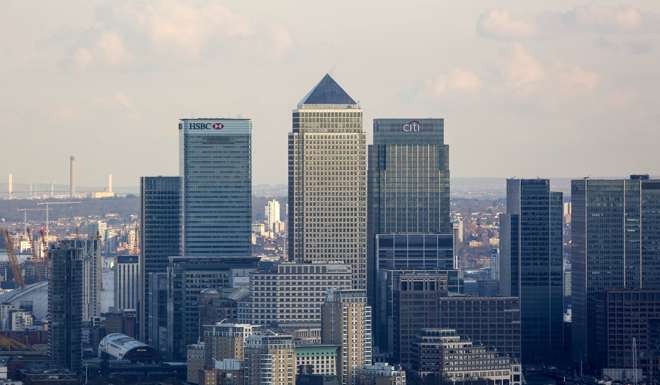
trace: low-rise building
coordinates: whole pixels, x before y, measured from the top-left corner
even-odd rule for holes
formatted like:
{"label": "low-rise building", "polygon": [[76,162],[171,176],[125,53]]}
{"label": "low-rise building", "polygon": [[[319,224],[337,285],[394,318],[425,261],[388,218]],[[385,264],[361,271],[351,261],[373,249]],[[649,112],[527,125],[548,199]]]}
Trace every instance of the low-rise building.
{"label": "low-rise building", "polygon": [[500,385],[521,385],[521,366],[513,359],[505,355],[499,354],[481,345],[477,345],[457,334],[456,329],[426,328],[418,332],[412,347],[412,368],[417,376],[421,377],[436,376],[436,381],[449,381],[453,383],[460,383],[478,380],[487,380],[489,384]]}
{"label": "low-rise building", "polygon": [[307,370],[307,374],[323,375],[328,376],[335,376],[337,373],[337,369],[339,349],[339,345],[304,345],[302,346],[296,346],[295,350],[296,354],[296,366],[299,372],[301,367],[305,367]]}
{"label": "low-rise building", "polygon": [[371,365],[367,365],[363,368],[357,371],[355,385],[406,385],[406,372],[399,366],[395,366],[382,362],[378,362]]}

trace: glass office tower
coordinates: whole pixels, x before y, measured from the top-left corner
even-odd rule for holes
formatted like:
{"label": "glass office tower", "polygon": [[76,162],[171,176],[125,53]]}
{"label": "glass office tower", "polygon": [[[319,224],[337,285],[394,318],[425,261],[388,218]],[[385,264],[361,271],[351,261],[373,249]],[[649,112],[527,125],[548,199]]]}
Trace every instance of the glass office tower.
{"label": "glass office tower", "polygon": [[[375,119],[373,123],[373,145],[369,145],[368,192],[368,246],[369,300],[377,315],[387,314],[386,303],[390,302],[392,288],[385,277],[390,276],[392,271],[429,270],[453,270],[453,252],[452,229],[449,212],[449,183],[448,146],[444,142],[444,119],[408,119]],[[386,340],[391,331],[387,331],[387,321],[377,317],[374,327],[375,341],[382,351],[391,350]]]}
{"label": "glass office tower", "polygon": [[551,364],[556,363],[561,357],[563,346],[563,259],[562,252],[563,238],[562,234],[563,222],[563,193],[550,191],[550,181],[546,179],[507,179],[507,205],[505,214],[500,215],[500,294],[504,296],[520,297],[520,303],[522,346],[522,360],[524,364],[538,363]]}
{"label": "glass office tower", "polygon": [[329,75],[325,75],[322,79],[301,101],[292,116],[292,130],[288,136],[288,185],[289,191],[288,252],[290,261],[301,262],[343,262],[351,266],[353,288],[365,289],[367,284],[366,259],[366,193],[366,140],[362,125],[362,111],[357,103]]}
{"label": "glass office tower", "polygon": [[251,131],[252,125],[250,119],[182,119],[179,125],[180,137],[180,160],[182,223],[182,255],[191,256],[251,256],[251,250]]}
{"label": "glass office tower", "polygon": [[[153,321],[158,319],[159,315],[149,313],[153,308],[149,302],[151,298],[146,294],[150,293],[150,274],[166,273],[168,264],[168,257],[180,255],[180,233],[181,229],[180,212],[181,206],[180,193],[181,185],[180,178],[175,176],[156,176],[152,177],[140,177],[140,272],[139,313],[139,336],[141,340],[150,344],[155,348],[159,348],[157,335],[149,335],[148,331],[154,328]],[[167,315],[163,313],[159,316],[161,319]]]}
{"label": "glass office tower", "polygon": [[572,211],[571,215],[572,231],[571,261],[572,269],[572,348],[574,361],[597,365],[596,358],[591,352],[596,336],[594,332],[594,309],[598,296],[607,290],[624,288],[635,289],[660,289],[660,179],[650,179],[647,175],[634,175],[627,179],[584,179],[571,181]]}

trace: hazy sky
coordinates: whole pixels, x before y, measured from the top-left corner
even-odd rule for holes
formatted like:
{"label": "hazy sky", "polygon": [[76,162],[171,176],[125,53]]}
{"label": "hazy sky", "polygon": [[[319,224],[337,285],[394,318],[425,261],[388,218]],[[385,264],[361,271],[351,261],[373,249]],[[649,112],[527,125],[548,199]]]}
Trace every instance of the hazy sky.
{"label": "hazy sky", "polygon": [[140,175],[176,175],[178,171],[178,118],[185,117],[240,116],[253,118],[253,174],[255,183],[286,183],[286,139],[294,106],[328,71],[364,108],[364,126],[370,137],[373,117],[445,117],[445,138],[450,147],[450,165],[453,176],[613,176],[644,172],[660,175],[660,1],[645,1],[440,1],[335,0],[331,1],[182,1],[90,0],[58,1],[3,0],[0,6],[0,113],[1,121],[0,174],[14,173],[15,182],[66,181],[66,157],[73,153],[79,161],[80,185],[103,185],[106,173],[113,173],[116,186],[135,186]]}

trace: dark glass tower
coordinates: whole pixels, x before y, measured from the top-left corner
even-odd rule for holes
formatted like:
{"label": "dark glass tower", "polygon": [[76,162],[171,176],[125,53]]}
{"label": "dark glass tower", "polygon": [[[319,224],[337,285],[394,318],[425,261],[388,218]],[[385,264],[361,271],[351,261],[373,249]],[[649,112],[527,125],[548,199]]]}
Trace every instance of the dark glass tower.
{"label": "dark glass tower", "polygon": [[251,196],[252,192],[251,171],[251,119],[219,119],[182,119],[179,125],[180,137],[180,160],[182,223],[182,255],[191,256],[238,256],[249,257],[251,253]]}
{"label": "dark glass tower", "polygon": [[452,229],[449,212],[449,183],[448,146],[444,142],[444,119],[375,119],[373,123],[373,145],[369,145],[368,160],[368,290],[369,300],[377,315],[374,330],[375,343],[384,351],[389,350],[387,325],[384,319],[391,315],[384,309],[392,291],[387,282],[388,271],[433,270],[447,270],[453,268],[453,252]]}
{"label": "dark glass tower", "polygon": [[[180,177],[164,176],[156,176],[154,177],[142,177],[140,181],[141,194],[140,209],[141,238],[140,245],[140,267],[141,285],[139,297],[140,321],[139,333],[140,339],[151,344],[154,348],[159,348],[157,331],[159,327],[151,324],[159,319],[164,323],[166,319],[166,312],[159,314],[152,314],[150,310],[155,308],[149,303],[150,297],[150,274],[167,273],[168,257],[180,255],[181,240],[180,233],[181,229],[180,222],[181,215],[180,184]],[[154,331],[150,336],[149,330]]]}
{"label": "dark glass tower", "polygon": [[83,291],[83,261],[87,248],[85,241],[73,240],[65,240],[52,245],[49,250],[48,315],[48,347],[49,355],[52,365],[57,368],[65,368],[76,372],[80,371],[82,361],[81,328],[83,307],[82,303]]}
{"label": "dark glass tower", "polygon": [[522,347],[522,362],[526,364],[533,363],[555,363],[561,356],[563,344],[563,259],[562,255],[563,193],[550,191],[550,181],[546,179],[507,179],[507,202],[506,213],[500,216],[501,253],[500,258],[500,295],[520,297]]}
{"label": "dark glass tower", "polygon": [[574,361],[597,365],[595,355],[591,351],[597,337],[594,333],[594,310],[599,296],[608,289],[660,289],[660,179],[650,179],[645,175],[635,175],[627,179],[584,179],[572,181],[572,241],[571,254],[572,276],[572,347]]}

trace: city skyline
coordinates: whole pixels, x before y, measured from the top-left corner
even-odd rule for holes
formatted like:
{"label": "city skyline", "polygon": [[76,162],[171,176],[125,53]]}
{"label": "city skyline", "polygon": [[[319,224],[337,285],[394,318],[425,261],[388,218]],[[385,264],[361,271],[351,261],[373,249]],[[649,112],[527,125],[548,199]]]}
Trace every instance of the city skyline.
{"label": "city skyline", "polygon": [[[35,13],[35,3],[9,2],[2,29],[23,31],[19,38],[7,32],[3,41],[10,53],[0,68],[8,83],[0,99],[11,113],[4,117],[7,127],[19,127],[24,136],[14,135],[0,157],[0,175],[14,174],[16,184],[28,181],[66,182],[66,158],[73,153],[79,164],[79,185],[103,185],[103,175],[113,172],[116,186],[134,185],[139,175],[175,175],[177,162],[166,155],[176,149],[175,126],[180,117],[244,115],[254,121],[254,183],[284,183],[286,177],[285,135],[292,103],[324,73],[329,71],[351,94],[360,95],[366,125],[375,117],[400,115],[442,117],[455,129],[446,138],[456,151],[451,174],[458,176],[576,177],[584,175],[624,175],[641,171],[659,173],[643,165],[659,164],[654,148],[657,103],[652,96],[656,83],[658,3],[642,0],[631,2],[600,2],[589,6],[572,0],[552,3],[510,1],[497,7],[482,1],[465,5],[425,3],[354,7],[347,2],[337,2],[328,16],[308,5],[294,7],[293,2],[257,7],[250,3],[178,2],[164,1],[150,7],[143,3],[72,2],[59,6],[39,4],[40,11],[62,16],[34,24],[25,21]],[[607,148],[638,148],[628,157],[611,157]],[[476,153],[496,157],[486,162],[473,160]],[[374,28],[360,29],[364,19],[373,20]],[[103,149],[81,144],[103,140]],[[520,155],[534,158],[535,162],[515,162]],[[567,155],[558,161],[552,154],[555,150]],[[343,46],[336,42],[349,39],[357,43]],[[135,159],[144,150],[148,154],[136,164]],[[114,162],[105,161],[116,154],[123,154]],[[37,83],[40,93],[27,92]],[[137,133],[129,142],[122,138]],[[338,13],[342,18],[324,18]]]}

